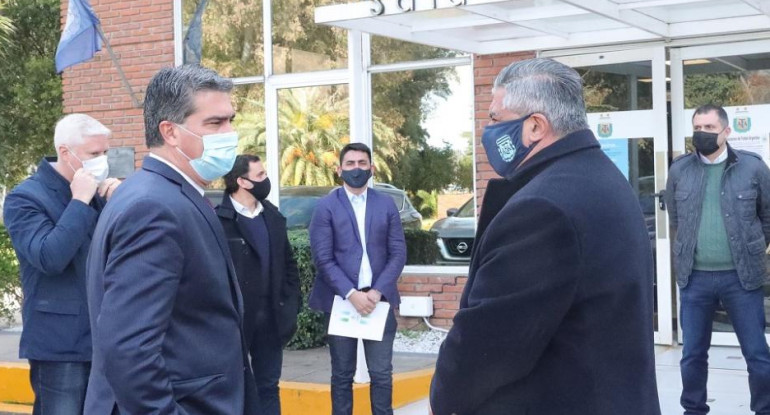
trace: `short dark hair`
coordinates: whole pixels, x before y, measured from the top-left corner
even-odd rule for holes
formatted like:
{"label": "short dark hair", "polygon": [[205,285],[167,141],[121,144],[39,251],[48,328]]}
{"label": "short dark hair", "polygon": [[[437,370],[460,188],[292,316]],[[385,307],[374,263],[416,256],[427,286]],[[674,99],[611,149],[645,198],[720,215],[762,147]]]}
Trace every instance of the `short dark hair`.
{"label": "short dark hair", "polygon": [[144,106],[145,139],[147,148],[160,147],[165,143],[159,129],[159,124],[163,121],[168,121],[179,124],[184,123],[187,117],[195,112],[194,101],[194,94],[200,91],[213,91],[230,93],[233,88],[233,84],[231,80],[221,77],[215,71],[198,65],[189,64],[177,67],[161,69],[151,80],[145,92]]}
{"label": "short dark hair", "polygon": [[723,128],[727,127],[729,124],[729,120],[726,112],[722,106],[717,105],[709,103],[701,106],[696,109],[693,115],[693,120],[696,115],[707,114],[713,111],[717,113],[718,117]]}
{"label": "short dark hair", "polygon": [[372,162],[372,153],[370,148],[366,144],[360,143],[350,143],[345,145],[340,152],[339,161],[340,165],[342,165],[343,160],[346,153],[350,151],[356,151],[365,152],[368,156],[370,163]]}
{"label": "short dark hair", "polygon": [[259,156],[247,154],[237,156],[232,169],[224,176],[225,188],[225,194],[230,195],[237,191],[239,188],[237,181],[238,177],[243,177],[247,175],[249,171],[251,163],[262,161]]}

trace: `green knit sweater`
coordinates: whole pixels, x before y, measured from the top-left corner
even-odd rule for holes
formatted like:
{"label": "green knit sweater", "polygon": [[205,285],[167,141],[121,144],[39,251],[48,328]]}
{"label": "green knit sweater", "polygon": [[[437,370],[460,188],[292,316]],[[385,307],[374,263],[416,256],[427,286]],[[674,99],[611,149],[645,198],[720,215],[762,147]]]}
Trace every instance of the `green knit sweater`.
{"label": "green knit sweater", "polygon": [[725,226],[723,220],[720,198],[721,184],[721,179],[726,166],[726,161],[717,164],[705,165],[706,175],[705,191],[697,238],[697,244],[695,248],[694,264],[693,269],[707,271],[718,271],[735,269]]}

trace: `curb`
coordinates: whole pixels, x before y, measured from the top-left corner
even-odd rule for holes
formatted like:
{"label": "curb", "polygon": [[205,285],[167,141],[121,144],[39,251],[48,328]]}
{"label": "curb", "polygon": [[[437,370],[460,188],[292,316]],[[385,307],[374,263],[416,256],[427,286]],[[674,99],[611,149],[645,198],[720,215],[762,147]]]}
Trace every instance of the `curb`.
{"label": "curb", "polygon": [[[25,363],[18,363],[0,362],[0,415],[31,414],[34,397],[29,381],[29,365]],[[280,389],[281,407],[283,415],[301,415],[331,412],[330,385],[298,382],[287,382],[281,381],[279,385]],[[393,407],[397,408],[427,398],[434,369],[425,369],[415,371],[393,374]],[[353,389],[354,402],[353,415],[370,415],[369,384],[354,384]]]}

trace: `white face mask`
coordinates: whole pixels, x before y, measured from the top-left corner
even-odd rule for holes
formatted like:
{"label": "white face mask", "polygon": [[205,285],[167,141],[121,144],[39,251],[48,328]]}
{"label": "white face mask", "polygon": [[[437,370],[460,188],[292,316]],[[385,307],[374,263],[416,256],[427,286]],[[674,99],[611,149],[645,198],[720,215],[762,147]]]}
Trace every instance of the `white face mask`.
{"label": "white face mask", "polygon": [[[83,169],[93,175],[96,179],[98,183],[102,183],[106,179],[109,174],[108,156],[104,155],[100,156],[84,161],[77,157],[74,152],[70,148],[70,153],[83,164]],[[70,165],[74,172],[76,170]]]}

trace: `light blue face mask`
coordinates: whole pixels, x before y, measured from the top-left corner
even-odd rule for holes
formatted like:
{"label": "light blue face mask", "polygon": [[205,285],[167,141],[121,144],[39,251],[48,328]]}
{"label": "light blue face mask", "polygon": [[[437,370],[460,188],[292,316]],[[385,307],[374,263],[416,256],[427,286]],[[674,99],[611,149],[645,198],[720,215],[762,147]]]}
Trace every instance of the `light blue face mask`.
{"label": "light blue face mask", "polygon": [[207,181],[211,181],[223,176],[231,170],[234,164],[237,155],[238,133],[234,131],[225,133],[215,134],[211,134],[200,136],[190,131],[181,125],[177,124],[177,126],[203,141],[204,149],[202,155],[196,159],[192,159],[177,147],[177,150],[190,161],[191,166],[201,178]]}

